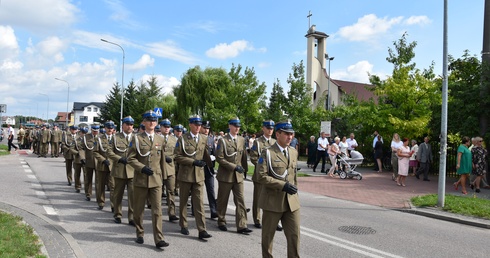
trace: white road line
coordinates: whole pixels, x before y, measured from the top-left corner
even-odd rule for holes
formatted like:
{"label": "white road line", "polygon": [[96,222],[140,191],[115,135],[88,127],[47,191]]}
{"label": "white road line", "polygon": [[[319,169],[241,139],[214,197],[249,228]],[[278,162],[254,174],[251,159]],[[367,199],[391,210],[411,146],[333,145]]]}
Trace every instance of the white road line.
{"label": "white road line", "polygon": [[27,173],[32,173],[32,170],[30,169],[25,169],[23,170]]}
{"label": "white road line", "polygon": [[31,186],[35,188],[41,188],[41,184],[37,183],[31,183]]}
{"label": "white road line", "polygon": [[52,206],[48,205],[43,205],[43,207],[48,215],[57,215],[57,212],[56,211]]}
{"label": "white road line", "polygon": [[29,169],[30,167],[27,165],[23,165],[21,166],[25,169]]}
{"label": "white road line", "polygon": [[36,176],[34,175],[27,175],[28,178],[32,179],[36,179]]}
{"label": "white road line", "polygon": [[[350,250],[364,254],[365,251],[357,249],[361,248],[371,252],[377,253],[383,256],[378,256],[375,254],[368,253],[372,257],[386,257],[401,258],[401,256],[396,255],[363,245],[361,244],[355,243],[350,240],[344,239],[330,235],[305,227],[301,226],[302,234],[306,235],[319,240],[331,243],[333,242],[333,244]],[[350,247],[346,245],[340,243],[349,243],[355,247]],[[331,239],[325,239],[329,237]]]}
{"label": "white road line", "polygon": [[27,165],[27,162],[23,161],[20,161],[21,165]]}
{"label": "white road line", "polygon": [[46,197],[46,195],[44,191],[34,191],[36,192],[36,196],[37,195],[40,197]]}

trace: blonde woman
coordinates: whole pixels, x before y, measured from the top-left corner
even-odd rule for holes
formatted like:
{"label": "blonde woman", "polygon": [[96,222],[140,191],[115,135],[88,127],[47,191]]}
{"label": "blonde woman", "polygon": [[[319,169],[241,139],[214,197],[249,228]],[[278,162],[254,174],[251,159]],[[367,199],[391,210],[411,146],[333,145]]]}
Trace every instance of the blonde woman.
{"label": "blonde woman", "polygon": [[392,180],[395,181],[395,180],[398,176],[398,161],[397,152],[400,147],[403,146],[403,142],[400,139],[400,137],[396,132],[393,136],[391,143],[391,148],[392,152],[391,157],[391,161],[393,169],[393,171]]}
{"label": "blonde woman", "polygon": [[341,153],[340,150],[339,146],[338,144],[340,143],[340,139],[339,137],[335,137],[334,140],[335,141],[330,147],[328,151],[329,157],[332,165],[328,173],[329,176],[334,177],[334,172],[337,166],[336,161],[336,159],[337,155]]}

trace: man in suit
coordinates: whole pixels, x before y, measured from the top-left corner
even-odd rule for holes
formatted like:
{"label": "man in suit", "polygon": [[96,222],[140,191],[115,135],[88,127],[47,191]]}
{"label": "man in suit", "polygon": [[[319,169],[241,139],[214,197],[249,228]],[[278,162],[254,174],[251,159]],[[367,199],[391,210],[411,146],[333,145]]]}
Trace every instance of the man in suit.
{"label": "man in suit", "polygon": [[187,216],[187,202],[190,194],[195,217],[196,225],[199,232],[198,237],[203,240],[212,236],[207,233],[206,229],[204,209],[203,199],[204,189],[204,166],[211,166],[211,160],[206,147],[207,137],[199,134],[202,123],[201,116],[195,115],[189,118],[189,123],[190,131],[182,135],[177,141],[174,152],[175,154],[175,160],[179,165],[179,171],[177,179],[180,185],[179,193],[180,199],[180,218],[179,222],[181,229],[181,233],[185,235],[189,235]]}
{"label": "man in suit", "polygon": [[430,164],[432,161],[432,155],[431,146],[429,143],[429,137],[424,137],[424,143],[420,144],[416,157],[420,164],[420,166],[415,175],[417,179],[420,179],[420,174],[424,174],[423,182],[424,181],[431,181],[428,179],[428,175]]}
{"label": "man in suit", "polygon": [[96,145],[95,149],[93,153],[96,160],[97,160],[96,173],[96,197],[99,211],[103,209],[105,204],[105,187],[107,183],[110,192],[111,208],[113,213],[113,196],[114,182],[110,174],[113,164],[109,161],[108,150],[112,148],[112,141],[113,133],[115,129],[115,125],[113,121],[108,121],[104,123],[105,133],[103,133],[96,138]]}
{"label": "man in suit", "polygon": [[94,175],[96,168],[96,161],[94,156],[94,152],[97,142],[96,140],[98,136],[100,128],[99,124],[93,124],[91,127],[91,134],[83,135],[82,140],[81,138],[85,158],[86,160],[84,172],[84,189],[86,201],[90,201],[92,196],[93,188],[93,181]]}
{"label": "man in suit", "polygon": [[134,120],[130,115],[122,119],[122,131],[114,135],[113,139],[113,143],[111,147],[108,151],[108,155],[113,165],[111,172],[111,176],[114,181],[114,192],[113,197],[114,215],[114,221],[117,225],[121,223],[122,213],[122,201],[125,189],[127,189],[128,205],[128,220],[129,224],[134,224],[133,211],[133,186],[134,168],[128,164],[128,157],[134,124]]}
{"label": "man in suit", "polygon": [[134,169],[133,189],[134,213],[134,220],[136,228],[136,243],[140,244],[144,244],[144,234],[143,221],[145,201],[149,199],[151,207],[153,234],[154,242],[157,248],[162,248],[170,245],[164,239],[162,227],[162,211],[161,207],[162,185],[165,157],[163,149],[164,143],[164,139],[156,135],[154,131],[158,119],[157,115],[154,111],[150,110],[143,113],[143,123],[145,127],[145,131],[135,135],[131,142],[127,161]]}
{"label": "man in suit", "polygon": [[48,128],[48,126],[47,124],[43,124],[39,135],[40,148],[40,152],[38,156],[38,157],[42,157],[46,158],[49,148],[49,144],[51,136],[51,134]]}
{"label": "man in suit", "polygon": [[207,137],[207,150],[210,156],[212,162],[212,166],[204,166],[205,178],[205,183],[208,201],[211,215],[210,214],[211,219],[218,218],[217,212],[217,208],[214,184],[215,179],[214,175],[215,175],[214,169],[215,161],[215,152],[216,152],[214,135],[210,134],[210,121],[205,121],[201,127],[200,133]]}
{"label": "man in suit", "polygon": [[165,157],[164,169],[163,174],[163,183],[166,188],[166,194],[169,220],[170,222],[175,221],[180,219],[176,216],[175,199],[175,184],[176,180],[175,173],[174,151],[177,140],[170,133],[171,123],[169,119],[165,119],[160,122],[161,136],[164,140],[164,144],[163,149]]}
{"label": "man in suit", "polygon": [[73,150],[75,146],[76,136],[76,135],[78,128],[78,127],[73,125],[69,127],[69,129],[70,133],[65,134],[62,144],[63,153],[65,160],[66,174],[68,182],[68,186],[72,186],[73,176],[73,165],[74,155]]}
{"label": "man in suit", "polygon": [[284,232],[287,240],[287,247],[288,257],[299,257],[300,233],[300,207],[299,198],[297,192],[297,178],[296,174],[297,166],[297,151],[288,145],[294,136],[294,130],[290,121],[283,121],[275,124],[276,136],[276,143],[269,148],[262,152],[261,156],[258,161],[259,182],[262,184],[262,191],[259,200],[259,207],[263,209],[262,224],[262,257],[272,257],[272,249],[274,236],[278,222],[281,221],[284,228]]}
{"label": "man in suit", "polygon": [[60,130],[59,129],[57,124],[56,123],[53,127],[53,128],[51,131],[51,157],[59,157],[59,152],[60,148],[59,144],[61,141],[62,135],[62,131]]}
{"label": "man in suit", "polygon": [[243,184],[244,178],[244,173],[247,173],[248,169],[247,155],[245,147],[245,141],[243,137],[239,135],[241,123],[238,117],[228,120],[229,128],[229,133],[219,140],[216,149],[216,158],[219,165],[217,173],[218,187],[217,207],[218,219],[218,226],[220,230],[227,231],[226,220],[225,216],[226,214],[230,192],[233,191],[235,206],[236,206],[235,217],[237,232],[241,234],[248,234],[253,231],[247,228],[247,213],[245,205]]}

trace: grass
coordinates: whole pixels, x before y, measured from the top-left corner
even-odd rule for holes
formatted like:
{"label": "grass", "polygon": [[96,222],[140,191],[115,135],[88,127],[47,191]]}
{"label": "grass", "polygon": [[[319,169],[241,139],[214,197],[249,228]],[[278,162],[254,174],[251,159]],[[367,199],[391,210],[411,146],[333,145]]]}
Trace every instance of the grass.
{"label": "grass", "polygon": [[0,211],[0,253],[2,257],[47,257],[42,255],[40,251],[41,244],[39,242],[38,236],[34,234],[33,228],[23,222],[21,217],[11,215]]}
{"label": "grass", "polygon": [[[458,214],[470,216],[487,219],[490,219],[490,200],[477,198],[476,195],[466,197],[450,195],[449,194],[445,196],[445,204],[443,210],[446,211]],[[414,196],[411,200],[414,205],[418,207],[436,207],[438,198],[437,194],[428,195],[415,197]]]}
{"label": "grass", "polygon": [[0,144],[0,156],[5,155],[9,155],[10,153],[8,151],[8,146],[6,145]]}

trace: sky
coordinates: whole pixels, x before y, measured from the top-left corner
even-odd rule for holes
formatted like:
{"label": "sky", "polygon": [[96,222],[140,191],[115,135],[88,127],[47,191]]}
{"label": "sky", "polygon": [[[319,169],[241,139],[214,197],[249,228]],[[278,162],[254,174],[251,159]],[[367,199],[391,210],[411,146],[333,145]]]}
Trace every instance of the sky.
{"label": "sky", "polygon": [[[164,93],[171,93],[172,87],[179,85],[182,75],[192,67],[219,67],[229,70],[233,64],[253,68],[259,81],[266,84],[268,97],[274,81],[279,80],[286,92],[289,88],[286,81],[293,65],[306,60],[307,41],[305,37],[310,24],[316,26],[316,30],[328,34],[327,53],[334,58],[329,65],[332,79],[369,83],[368,74],[375,74],[383,78],[390,75],[393,67],[386,60],[388,50],[406,31],[408,42],[417,41],[414,61],[419,69],[426,69],[434,61],[436,74],[442,74],[443,24],[444,1],[426,0],[398,1],[394,0],[332,0],[232,1],[228,0],[186,1],[147,0],[143,1],[115,0],[0,0],[0,104],[6,104],[8,116],[20,115],[54,119],[58,112],[66,112],[68,102],[70,111],[74,102],[103,102],[116,81],[121,83],[124,48],[124,83],[145,81],[151,76],[156,76]],[[482,47],[484,0],[448,0],[448,53],[457,58],[466,50],[480,58]],[[104,42],[101,38],[118,44],[123,48]]]}

